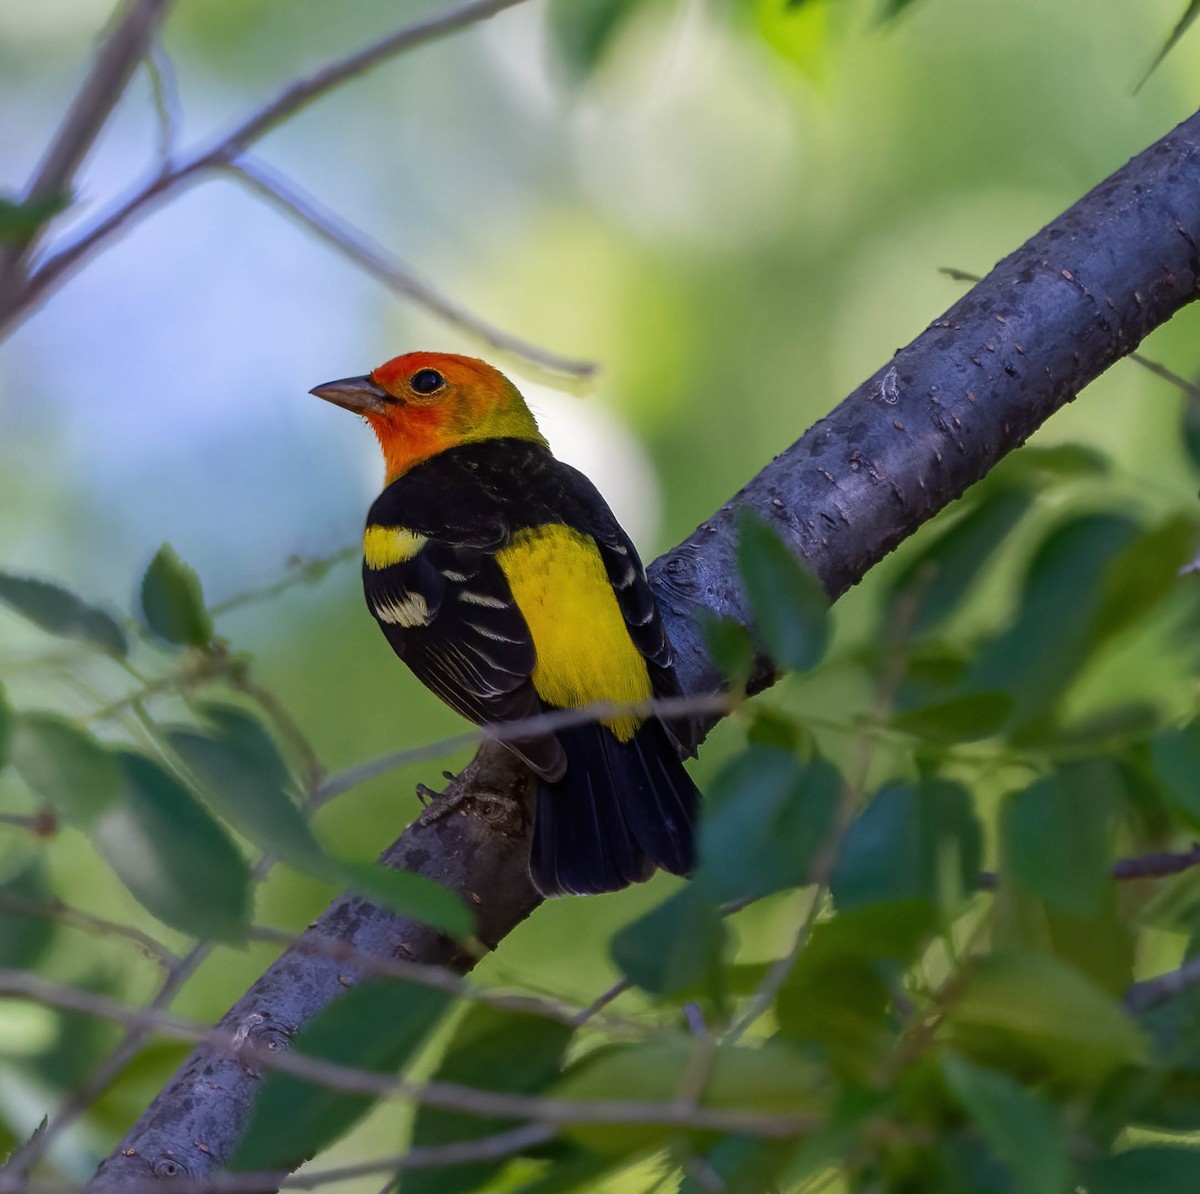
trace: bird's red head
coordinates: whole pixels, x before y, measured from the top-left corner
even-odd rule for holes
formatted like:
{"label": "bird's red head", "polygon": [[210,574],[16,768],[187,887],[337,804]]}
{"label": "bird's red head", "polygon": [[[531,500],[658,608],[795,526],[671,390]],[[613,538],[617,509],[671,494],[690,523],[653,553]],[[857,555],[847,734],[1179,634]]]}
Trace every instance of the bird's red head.
{"label": "bird's red head", "polygon": [[514,438],[545,443],[521,394],[507,378],[482,360],[450,354],[415,352],[393,358],[367,375],[339,380],[314,387],[312,393],[363,416],[378,436],[385,459],[387,484],[394,480],[416,464],[456,445],[498,438]]}

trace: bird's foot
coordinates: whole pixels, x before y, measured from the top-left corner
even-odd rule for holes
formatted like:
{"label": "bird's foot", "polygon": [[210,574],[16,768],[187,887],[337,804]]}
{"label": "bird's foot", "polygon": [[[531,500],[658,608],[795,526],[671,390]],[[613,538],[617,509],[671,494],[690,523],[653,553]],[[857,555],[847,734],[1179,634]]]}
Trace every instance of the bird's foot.
{"label": "bird's foot", "polygon": [[499,822],[511,818],[515,810],[521,807],[519,802],[510,796],[490,791],[473,790],[465,788],[455,792],[438,793],[423,785],[418,785],[418,796],[429,800],[418,819],[418,824],[427,825],[442,819],[456,811],[468,811],[468,806],[475,809],[486,819]]}

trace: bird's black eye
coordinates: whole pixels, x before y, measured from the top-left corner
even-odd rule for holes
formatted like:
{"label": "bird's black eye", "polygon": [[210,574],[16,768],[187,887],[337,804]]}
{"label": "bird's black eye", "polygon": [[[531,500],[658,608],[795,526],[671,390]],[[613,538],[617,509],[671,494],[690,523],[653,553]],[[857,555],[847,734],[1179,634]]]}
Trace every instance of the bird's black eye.
{"label": "bird's black eye", "polygon": [[446,385],[445,379],[441,373],[433,369],[425,368],[416,372],[411,378],[409,383],[412,390],[416,393],[423,395],[431,395]]}

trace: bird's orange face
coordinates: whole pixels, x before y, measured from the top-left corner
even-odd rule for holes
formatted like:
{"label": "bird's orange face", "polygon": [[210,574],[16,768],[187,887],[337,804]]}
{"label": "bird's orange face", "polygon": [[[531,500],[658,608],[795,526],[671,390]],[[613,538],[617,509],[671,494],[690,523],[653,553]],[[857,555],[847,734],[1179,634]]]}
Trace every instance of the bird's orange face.
{"label": "bird's orange face", "polygon": [[334,381],[314,388],[312,393],[362,415],[375,431],[385,456],[387,484],[417,464],[452,446],[496,438],[514,438],[545,443],[519,391],[507,378],[482,360],[450,354],[415,352],[393,358],[367,375]]}

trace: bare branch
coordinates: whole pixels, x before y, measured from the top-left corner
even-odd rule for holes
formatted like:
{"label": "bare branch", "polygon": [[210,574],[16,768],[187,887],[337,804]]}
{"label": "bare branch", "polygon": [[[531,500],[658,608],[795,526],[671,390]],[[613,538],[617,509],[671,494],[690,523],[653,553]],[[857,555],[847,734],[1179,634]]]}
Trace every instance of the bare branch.
{"label": "bare branch", "polygon": [[[68,187],[122,94],[138,63],[142,59],[174,0],[130,0],[103,44],[91,68],[26,189],[25,202],[34,202],[62,194]],[[0,275],[6,284],[2,289],[22,290],[14,275],[35,244],[31,242],[27,245],[13,248],[0,258]]]}
{"label": "bare branch", "polygon": [[559,355],[510,334],[486,322],[415,275],[410,268],[277,171],[250,155],[241,155],[229,165],[230,173],[248,184],[253,191],[269,200],[382,283],[395,294],[424,308],[445,322],[464,331],[502,353],[513,354],[547,370],[583,378],[595,373],[595,365]]}
{"label": "bare branch", "polygon": [[[524,0],[468,0],[440,14],[405,26],[287,85],[280,93],[214,141],[175,161],[47,255],[21,286],[0,290],[0,335],[7,331],[101,246],[182,187],[215,170],[235,166],[240,175],[393,290],[502,351],[515,354],[538,367],[578,379],[594,374],[596,365],[551,353],[491,326],[417,279],[401,264],[286,180],[245,159],[245,149],[317,98],[396,55],[493,16]],[[137,46],[139,59],[148,47],[153,28]],[[140,0],[141,7],[164,5],[171,0]],[[168,104],[164,127],[172,124]]]}

